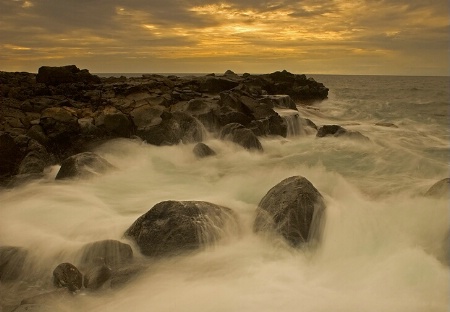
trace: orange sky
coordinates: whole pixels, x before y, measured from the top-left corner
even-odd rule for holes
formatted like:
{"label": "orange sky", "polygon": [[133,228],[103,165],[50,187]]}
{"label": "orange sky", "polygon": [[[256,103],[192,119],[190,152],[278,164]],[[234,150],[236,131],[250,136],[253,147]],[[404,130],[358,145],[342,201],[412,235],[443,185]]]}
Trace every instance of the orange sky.
{"label": "orange sky", "polygon": [[154,0],[0,0],[0,71],[35,71],[42,65],[55,66],[73,64],[95,73],[168,72],[223,72],[228,69],[238,72],[262,73],[285,69],[297,73],[426,75],[449,75],[449,0],[351,0],[296,1],[288,0],[272,1]]}

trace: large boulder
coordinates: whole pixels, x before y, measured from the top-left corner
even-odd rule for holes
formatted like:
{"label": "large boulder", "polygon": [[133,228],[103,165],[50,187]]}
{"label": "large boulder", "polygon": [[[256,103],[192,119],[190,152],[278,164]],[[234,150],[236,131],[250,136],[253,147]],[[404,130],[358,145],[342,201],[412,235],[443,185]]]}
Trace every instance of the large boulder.
{"label": "large boulder", "polygon": [[62,288],[67,288],[71,291],[75,291],[81,289],[82,285],[82,275],[80,271],[73,264],[67,263],[61,263],[54,269],[53,274],[53,283],[55,287]]}
{"label": "large boulder", "polygon": [[123,264],[131,261],[133,257],[133,254],[131,246],[116,240],[103,240],[90,243],[84,246],[81,250],[81,257],[80,262],[82,266],[88,266],[103,264],[107,265],[109,267],[116,268]]}
{"label": "large boulder", "polygon": [[292,246],[299,246],[308,243],[316,243],[319,239],[324,217],[325,204],[322,196],[312,183],[302,176],[293,176],[282,181],[269,190],[269,192],[263,197],[258,206],[254,227],[254,232],[265,232],[281,234]]}
{"label": "large boulder", "polygon": [[199,201],[165,201],[157,204],[146,213],[137,219],[125,232],[125,236],[134,240],[137,244],[144,255],[149,256],[159,256],[174,255],[188,251],[192,251],[213,244],[223,236],[228,227],[232,227],[235,232],[238,228],[238,223],[237,218],[231,209],[207,202]]}
{"label": "large boulder", "polygon": [[57,180],[72,178],[88,178],[96,176],[104,173],[109,170],[114,169],[114,166],[107,161],[103,158],[96,154],[91,152],[84,152],[71,156],[66,159],[61,163],[61,167],[57,174],[55,178]]}
{"label": "large boulder", "polygon": [[70,65],[66,66],[58,67],[43,66],[39,68],[38,73],[35,80],[39,83],[43,83],[47,85],[58,85],[64,83],[73,83],[77,82],[90,83],[100,83],[100,77],[93,75],[91,75],[87,69],[81,70],[74,65]]}
{"label": "large boulder", "polygon": [[228,140],[233,142],[249,150],[263,151],[262,145],[259,140],[253,132],[249,129],[240,124],[236,123],[231,123],[222,128],[219,135],[220,139],[224,140]]}
{"label": "large boulder", "polygon": [[15,280],[19,277],[22,272],[24,265],[28,252],[24,249],[19,247],[11,246],[0,246],[0,281],[4,282],[7,281],[11,281]]}
{"label": "large boulder", "polygon": [[450,195],[450,178],[445,178],[441,180],[432,185],[425,194],[425,196],[435,197],[438,198],[442,198],[449,197]]}
{"label": "large boulder", "polygon": [[72,140],[74,135],[79,134],[80,130],[80,125],[79,125],[77,116],[73,114],[70,110],[62,107],[54,107],[43,110],[39,123],[43,130],[46,136],[51,140],[57,143]]}
{"label": "large boulder", "polygon": [[199,158],[203,158],[216,155],[216,152],[207,145],[203,143],[197,143],[194,147],[193,152],[195,156]]}

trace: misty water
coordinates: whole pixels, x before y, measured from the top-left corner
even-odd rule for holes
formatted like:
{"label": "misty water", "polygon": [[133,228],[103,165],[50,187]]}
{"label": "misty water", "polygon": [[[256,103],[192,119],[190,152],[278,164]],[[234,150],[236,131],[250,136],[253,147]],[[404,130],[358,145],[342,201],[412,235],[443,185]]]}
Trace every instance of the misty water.
{"label": "misty water", "polygon": [[[211,134],[205,142],[217,152],[216,156],[198,160],[192,152],[194,144],[159,147],[135,140],[110,141],[94,150],[119,169],[89,180],[54,182],[59,166],[48,168],[46,179],[12,189],[0,191],[0,245],[20,246],[29,249],[31,258],[25,267],[28,273],[20,284],[0,284],[1,304],[10,305],[51,285],[52,270],[61,262],[76,262],[74,252],[86,243],[104,239],[115,239],[132,244],[123,238],[123,233],[137,218],[159,202],[166,200],[202,200],[229,207],[239,215],[241,232],[231,231],[219,243],[198,252],[159,260],[146,259],[133,244],[136,261],[144,266],[143,272],[119,289],[106,288],[97,292],[82,291],[72,298],[53,302],[54,308],[63,311],[406,311],[447,311],[449,306],[449,269],[444,248],[449,227],[449,199],[428,197],[423,194],[437,181],[449,176],[449,77],[320,76],[315,74],[315,79],[330,88],[329,99],[309,107],[299,106],[299,115],[310,119],[318,125],[337,124],[367,136],[370,141],[331,137],[318,138],[299,123],[288,138],[270,137],[261,138],[264,153],[249,152],[232,143],[218,140]],[[256,207],[268,190],[282,180],[293,175],[305,176],[321,192],[326,202],[326,222],[320,245],[313,249],[293,249],[280,239],[257,236],[252,230]],[[397,125],[393,127],[374,125],[380,122]]]}

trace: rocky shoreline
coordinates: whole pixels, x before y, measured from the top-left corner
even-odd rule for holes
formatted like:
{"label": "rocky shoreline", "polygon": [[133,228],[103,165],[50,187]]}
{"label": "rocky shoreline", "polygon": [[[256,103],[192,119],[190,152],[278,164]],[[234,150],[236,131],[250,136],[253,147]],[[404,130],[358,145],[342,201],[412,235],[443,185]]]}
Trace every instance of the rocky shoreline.
{"label": "rocky shoreline", "polygon": [[73,65],[61,67],[41,67],[37,74],[0,72],[0,186],[12,185],[40,176],[45,168],[53,164],[59,164],[66,158],[78,153],[88,151],[97,145],[109,139],[138,137],[152,145],[171,145],[181,143],[201,142],[205,135],[205,130],[218,136],[222,139],[229,139],[250,149],[262,149],[256,137],[271,135],[287,136],[287,122],[274,109],[281,108],[297,110],[296,104],[308,104],[327,98],[328,90],[323,84],[303,75],[295,75],[285,71],[261,75],[238,75],[229,70],[222,75],[191,76],[187,77],[148,75],[136,78],[116,77],[103,78],[90,74],[88,70],[81,70]]}

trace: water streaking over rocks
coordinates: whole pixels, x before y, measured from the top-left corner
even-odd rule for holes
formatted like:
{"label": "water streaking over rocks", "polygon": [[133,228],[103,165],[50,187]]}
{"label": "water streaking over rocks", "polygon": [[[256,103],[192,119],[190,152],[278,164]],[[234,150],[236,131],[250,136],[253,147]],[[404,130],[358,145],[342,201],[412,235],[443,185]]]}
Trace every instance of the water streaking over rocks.
{"label": "water streaking over rocks", "polygon": [[[302,99],[287,95],[286,80],[297,76],[282,72],[250,78],[228,72],[222,76],[207,76],[215,79],[239,82],[230,89],[208,92],[180,86],[181,78],[157,76],[133,78],[26,85],[35,75],[8,73],[9,77],[29,77],[2,90],[3,129],[1,156],[14,161],[2,162],[5,188],[0,191],[0,302],[3,311],[272,311],[325,311],[448,311],[448,241],[449,237],[448,174],[449,145],[448,108],[449,98],[448,77],[391,77],[313,76],[329,89],[328,98]],[[35,94],[40,87],[52,91],[65,89],[67,101],[48,108],[46,101],[60,101],[59,95]],[[167,94],[177,93],[192,97],[169,104]],[[99,90],[104,94],[96,102],[80,95]],[[25,116],[14,125],[18,111],[33,119],[27,127]],[[41,140],[30,134],[36,125],[42,128]],[[263,80],[258,87],[242,84],[252,79]],[[33,116],[23,108],[41,104]],[[40,168],[24,176],[21,168]],[[153,143],[142,135],[152,130]],[[262,82],[279,85],[275,92]],[[30,159],[43,165],[34,167]],[[196,85],[190,76],[188,86]],[[94,114],[87,118],[79,112]],[[24,93],[29,88],[34,94]]]}

